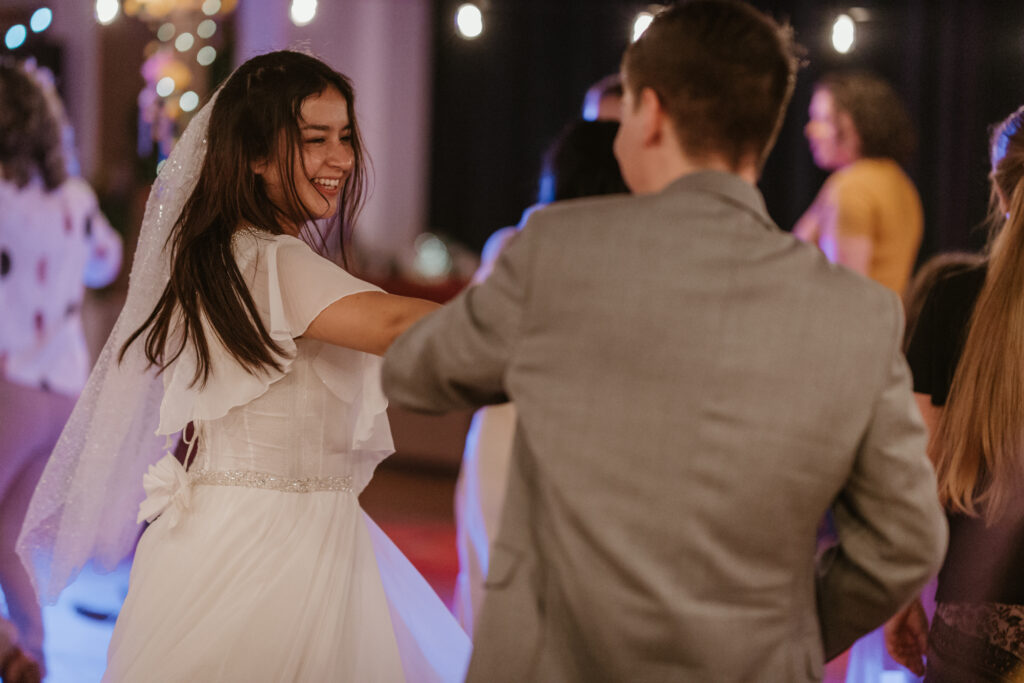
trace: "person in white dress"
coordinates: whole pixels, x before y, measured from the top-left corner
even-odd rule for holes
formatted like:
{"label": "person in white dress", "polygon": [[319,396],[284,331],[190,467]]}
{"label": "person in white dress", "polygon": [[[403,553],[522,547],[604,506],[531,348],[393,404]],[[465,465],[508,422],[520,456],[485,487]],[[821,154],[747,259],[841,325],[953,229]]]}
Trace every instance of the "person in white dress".
{"label": "person in white dress", "polygon": [[[490,561],[490,546],[497,535],[508,477],[516,420],[516,410],[512,402],[482,407],[475,412],[466,440],[455,496],[456,541],[459,563],[453,606],[460,623],[471,636],[485,596],[484,585]],[[538,190],[538,203],[528,208],[517,226],[501,228],[488,239],[484,247],[480,266],[474,275],[472,285],[486,280],[502,250],[515,236],[534,210],[552,202],[629,192],[621,175],[612,147],[619,125],[615,120],[588,121],[580,119],[567,125],[545,153]]]}
{"label": "person in white dress", "polygon": [[[39,486],[19,542],[24,559],[36,569],[43,596],[52,596],[90,555],[110,563],[124,546],[124,534],[93,530],[90,520],[124,526],[118,517],[140,499],[126,500],[109,483],[137,475],[148,464],[137,522],[151,521],[136,550],[129,590],[112,637],[104,681],[461,681],[469,651],[468,638],[427,583],[361,509],[357,498],[378,463],[393,450],[379,378],[380,355],[402,330],[437,305],[422,300],[389,295],[318,254],[328,249],[315,226],[325,218],[351,226],[364,189],[364,158],[349,80],[312,56],[281,50],[243,63],[191,124],[161,173],[149,199],[126,307]],[[171,438],[192,423],[184,466],[169,453],[153,465],[151,433]]]}
{"label": "person in white dress", "polygon": [[[119,273],[122,241],[107,221],[88,182],[71,174],[72,147],[64,141],[63,107],[39,68],[7,61],[0,62],[0,333],[0,582],[6,607],[15,629],[12,646],[18,655],[7,668],[0,654],[0,675],[4,681],[33,680],[16,672],[35,667],[35,678],[45,674],[43,615],[34,589],[14,547],[32,494],[77,397],[86,383],[90,362],[83,326],[82,312],[86,289],[108,286]],[[26,658],[33,664],[21,666],[21,658]]]}

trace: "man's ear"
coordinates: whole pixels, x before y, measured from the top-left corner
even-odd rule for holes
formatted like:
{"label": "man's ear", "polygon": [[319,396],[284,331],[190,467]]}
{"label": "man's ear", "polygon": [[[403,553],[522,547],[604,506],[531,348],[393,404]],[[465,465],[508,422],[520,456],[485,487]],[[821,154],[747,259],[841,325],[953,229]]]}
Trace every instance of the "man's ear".
{"label": "man's ear", "polygon": [[658,144],[663,134],[662,125],[667,119],[667,115],[657,94],[652,88],[646,87],[639,94],[639,101],[636,106],[641,117],[641,123],[642,141],[645,146]]}

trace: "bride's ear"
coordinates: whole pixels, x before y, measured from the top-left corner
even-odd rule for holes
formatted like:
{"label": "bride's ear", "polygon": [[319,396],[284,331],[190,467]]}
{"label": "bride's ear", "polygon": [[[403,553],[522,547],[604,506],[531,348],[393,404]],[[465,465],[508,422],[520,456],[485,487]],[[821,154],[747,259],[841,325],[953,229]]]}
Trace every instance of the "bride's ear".
{"label": "bride's ear", "polygon": [[269,163],[269,159],[260,159],[255,161],[251,162],[250,167],[251,172],[258,176],[262,176],[266,173]]}

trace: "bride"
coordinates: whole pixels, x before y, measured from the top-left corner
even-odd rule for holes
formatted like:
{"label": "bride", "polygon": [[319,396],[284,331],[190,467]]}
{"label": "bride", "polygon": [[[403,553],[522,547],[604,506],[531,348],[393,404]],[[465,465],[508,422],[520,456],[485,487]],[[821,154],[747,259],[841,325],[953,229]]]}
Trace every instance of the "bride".
{"label": "bride", "polygon": [[[113,633],[104,681],[460,681],[469,652],[469,641],[429,586],[359,506],[357,497],[392,446],[379,379],[380,355],[404,329],[436,306],[430,302],[386,294],[318,254],[328,249],[315,225],[326,218],[350,228],[364,195],[364,160],[350,81],[313,57],[283,50],[253,58],[237,69],[189,127],[160,174],[149,199],[125,307],[41,480],[18,544],[45,600],[52,600],[91,556],[110,566],[128,551],[138,529],[129,517],[145,490],[137,521],[151,521],[136,550],[128,594]],[[192,422],[185,468],[169,453],[153,464],[153,432],[169,440]]]}

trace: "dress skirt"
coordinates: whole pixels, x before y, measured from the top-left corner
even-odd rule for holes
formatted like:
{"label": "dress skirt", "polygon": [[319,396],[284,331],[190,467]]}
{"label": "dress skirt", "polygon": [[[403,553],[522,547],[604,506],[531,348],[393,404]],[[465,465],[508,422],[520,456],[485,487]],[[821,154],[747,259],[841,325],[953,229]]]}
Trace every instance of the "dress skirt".
{"label": "dress skirt", "polygon": [[178,517],[163,514],[144,532],[136,552],[128,592],[110,644],[105,682],[280,681],[426,682],[463,680],[470,642],[431,587],[360,507],[355,493],[343,491],[290,492],[237,486],[204,485],[192,487],[188,509]]}

